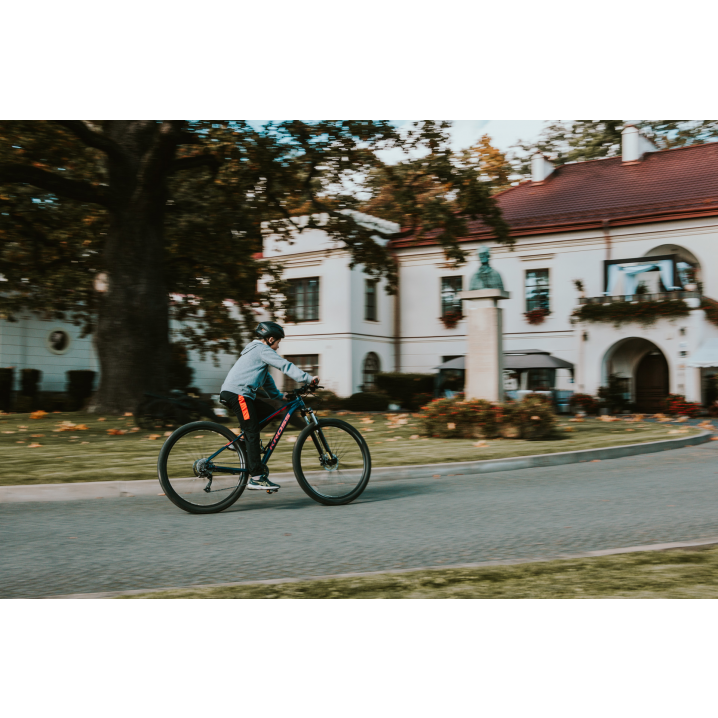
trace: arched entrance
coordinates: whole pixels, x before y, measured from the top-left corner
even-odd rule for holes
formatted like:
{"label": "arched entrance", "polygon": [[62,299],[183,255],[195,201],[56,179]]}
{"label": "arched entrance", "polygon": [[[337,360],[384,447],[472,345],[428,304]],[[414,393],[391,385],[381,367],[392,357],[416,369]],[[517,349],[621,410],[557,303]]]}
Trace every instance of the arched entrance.
{"label": "arched entrance", "polygon": [[665,399],[669,392],[669,379],[667,362],[661,350],[655,350],[645,354],[638,364],[635,375],[636,396],[635,400],[637,411],[645,413],[657,413],[663,411]]}
{"label": "arched entrance", "polygon": [[604,359],[602,385],[607,386],[611,377],[617,385],[622,383],[625,393],[625,398],[635,405],[636,411],[643,413],[657,413],[663,411],[665,399],[669,391],[669,367],[663,352],[653,343],[641,337],[631,337],[617,342],[606,353]]}

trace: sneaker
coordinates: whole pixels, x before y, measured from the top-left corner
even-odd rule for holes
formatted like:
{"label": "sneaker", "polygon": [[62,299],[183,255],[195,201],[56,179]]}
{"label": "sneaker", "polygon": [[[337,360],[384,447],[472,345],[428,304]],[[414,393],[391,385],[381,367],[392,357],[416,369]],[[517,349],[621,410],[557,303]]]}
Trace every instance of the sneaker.
{"label": "sneaker", "polygon": [[246,488],[250,490],[256,490],[275,491],[279,490],[280,486],[272,482],[265,476],[259,476],[257,477],[250,477],[247,484]]}

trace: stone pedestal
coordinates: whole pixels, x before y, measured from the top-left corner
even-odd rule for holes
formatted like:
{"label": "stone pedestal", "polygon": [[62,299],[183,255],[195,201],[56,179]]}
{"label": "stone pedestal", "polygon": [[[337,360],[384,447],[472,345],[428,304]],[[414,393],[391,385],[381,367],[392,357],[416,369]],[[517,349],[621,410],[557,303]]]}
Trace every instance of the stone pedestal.
{"label": "stone pedestal", "polygon": [[467,354],[465,362],[465,394],[467,399],[483,399],[493,402],[504,402],[503,375],[503,333],[502,310],[498,305],[498,300],[510,298],[509,292],[498,289],[481,289],[460,292],[459,296],[463,301],[463,310],[467,320]]}

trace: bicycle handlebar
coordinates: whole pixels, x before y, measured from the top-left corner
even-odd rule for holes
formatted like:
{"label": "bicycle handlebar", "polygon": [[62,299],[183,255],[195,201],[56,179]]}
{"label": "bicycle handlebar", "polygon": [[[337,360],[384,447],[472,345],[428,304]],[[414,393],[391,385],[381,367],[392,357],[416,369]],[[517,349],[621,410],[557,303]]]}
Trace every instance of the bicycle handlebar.
{"label": "bicycle handlebar", "polygon": [[324,387],[317,384],[307,384],[294,390],[286,393],[294,398],[296,398],[310,393],[312,394],[319,389],[323,389]]}

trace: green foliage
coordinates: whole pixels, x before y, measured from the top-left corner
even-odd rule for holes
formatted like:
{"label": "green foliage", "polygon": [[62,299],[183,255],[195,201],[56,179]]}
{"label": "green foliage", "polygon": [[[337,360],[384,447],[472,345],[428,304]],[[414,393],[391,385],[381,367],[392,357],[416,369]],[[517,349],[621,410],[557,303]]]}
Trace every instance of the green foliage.
{"label": "green foliage", "polygon": [[343,408],[349,411],[386,411],[390,402],[389,398],[386,394],[378,392],[360,392],[352,395],[342,401]]}
{"label": "green foliage", "polygon": [[[455,397],[435,400],[423,408],[420,417],[422,424],[422,433],[427,436],[438,438],[497,438],[502,432],[511,433],[518,438],[533,440],[544,438],[552,434],[556,425],[556,416],[549,401],[545,397],[529,395],[520,402],[510,402],[503,404],[493,404],[484,400],[464,400],[462,395]],[[513,432],[505,431],[513,428]]]}
{"label": "green foliage", "polygon": [[598,395],[610,413],[620,413],[625,409],[629,409],[629,400],[625,398],[624,383],[621,377],[615,374],[611,374],[608,379],[608,385],[599,387],[598,391]]}
{"label": "green foliage", "polygon": [[[515,172],[526,177],[531,177],[531,156],[537,152],[547,155],[556,166],[572,162],[589,160],[620,155],[622,143],[621,133],[626,122],[622,120],[576,120],[572,121],[555,121],[545,128],[536,142],[519,142],[514,146],[516,150],[510,161]],[[659,149],[668,149],[718,140],[718,120],[676,120],[672,121],[656,120],[639,121],[638,126],[644,134],[656,144]]]}
{"label": "green foliage", "polygon": [[388,395],[393,403],[397,403],[403,408],[411,410],[417,409],[421,405],[415,397],[419,395],[428,395],[433,396],[434,375],[430,374],[391,372],[378,372],[375,378],[375,383],[378,389]]}
{"label": "green foliage", "polygon": [[690,307],[683,299],[672,299],[664,301],[649,301],[633,302],[621,301],[604,304],[593,303],[582,305],[573,311],[571,317],[573,321],[611,323],[617,327],[623,324],[636,322],[645,326],[653,324],[657,319],[683,317],[689,315]]}

